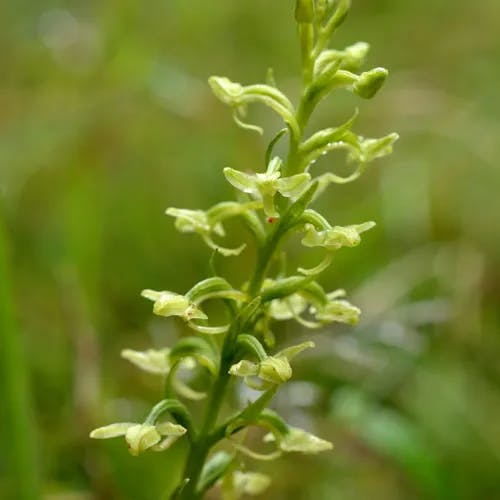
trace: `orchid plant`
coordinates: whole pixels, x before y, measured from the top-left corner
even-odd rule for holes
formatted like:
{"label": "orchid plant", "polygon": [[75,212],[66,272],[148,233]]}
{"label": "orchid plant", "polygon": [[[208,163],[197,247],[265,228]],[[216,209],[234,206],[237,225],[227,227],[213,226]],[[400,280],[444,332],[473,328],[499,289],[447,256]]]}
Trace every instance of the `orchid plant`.
{"label": "orchid plant", "polygon": [[[242,85],[220,76],[211,76],[209,83],[216,97],[231,108],[236,123],[243,128],[262,133],[262,128],[245,121],[247,105],[260,102],[282,117],[285,126],[272,138],[266,152],[263,172],[249,173],[226,167],[222,173],[236,191],[236,201],[224,201],[206,210],[168,208],[166,214],[174,218],[178,231],[196,233],[216,253],[232,259],[245,250],[246,244],[231,249],[222,242],[226,235],[224,224],[229,218],[239,218],[246,225],[257,249],[256,265],[247,281],[238,287],[221,276],[211,276],[198,282],[186,293],[144,290],[141,295],[153,302],[153,313],[166,318],[178,316],[194,332],[169,348],[143,351],[125,349],[121,355],[140,369],[165,378],[166,397],[154,406],[142,423],[115,423],[92,431],[91,437],[99,439],[124,436],[132,455],[150,451],[165,451],[178,439],[186,440],[189,449],[183,475],[170,498],[194,500],[202,498],[209,489],[218,484],[224,499],[236,499],[245,494],[259,494],[268,487],[271,478],[242,468],[242,455],[257,460],[270,460],[291,452],[312,454],[332,449],[332,443],[292,426],[268,406],[278,389],[292,378],[293,359],[303,351],[315,347],[310,341],[276,350],[273,324],[293,320],[308,328],[319,328],[335,322],[356,325],[361,311],[345,299],[343,290],[325,291],[318,280],[339,250],[360,244],[362,234],[376,224],[370,221],[346,226],[333,225],[310,205],[332,184],[343,184],[357,180],[371,161],[389,154],[398,136],[393,133],[380,138],[365,138],[352,131],[357,112],[343,124],[306,135],[305,131],[311,115],[318,104],[335,90],[344,89],[366,99],[372,98],[382,86],[388,73],[383,67],[359,72],[369,49],[369,45],[361,41],[340,51],[328,48],[330,38],[344,20],[350,6],[350,0],[296,0],[295,13],[301,50],[302,88],[300,99],[295,107],[270,76],[265,84]],[[296,233],[303,233],[301,242],[304,247],[323,247],[325,257],[316,267],[286,272],[284,262],[283,242]],[[351,175],[343,176],[331,172],[315,176],[313,165],[319,157],[334,150],[344,150],[353,169]],[[221,411],[226,395],[242,382],[260,394],[233,415],[223,415]],[[264,455],[245,443],[245,429],[251,426],[262,427],[267,433],[263,440],[275,449]],[[219,299],[226,308],[226,320],[216,325],[206,312],[205,302]],[[205,374],[208,390],[201,392],[191,387],[185,376],[191,372]],[[202,422],[195,422],[184,399],[206,402]],[[274,154],[275,146],[286,134],[288,138],[288,154],[282,158]]]}

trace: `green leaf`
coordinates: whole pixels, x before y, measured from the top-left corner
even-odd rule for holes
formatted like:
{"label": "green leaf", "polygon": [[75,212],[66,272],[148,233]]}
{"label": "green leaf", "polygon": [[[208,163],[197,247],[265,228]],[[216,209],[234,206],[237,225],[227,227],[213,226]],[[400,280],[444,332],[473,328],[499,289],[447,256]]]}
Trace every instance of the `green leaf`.
{"label": "green leaf", "polygon": [[219,451],[212,456],[205,464],[202,470],[200,478],[196,490],[199,495],[201,495],[216,483],[228,470],[234,460],[235,456],[223,451]]}
{"label": "green leaf", "polygon": [[241,312],[239,313],[238,320],[240,327],[244,329],[245,325],[251,324],[254,320],[254,316],[258,311],[262,300],[261,297],[255,297],[252,301],[245,305]]}
{"label": "green leaf", "polygon": [[301,195],[299,199],[294,202],[290,207],[284,216],[282,221],[281,230],[286,231],[295,225],[299,220],[301,216],[312,200],[318,185],[317,181],[313,181],[309,186],[305,192]]}
{"label": "green leaf", "polygon": [[234,289],[232,287],[226,280],[220,277],[211,277],[200,282],[193,286],[185,295],[186,299],[197,305],[208,299],[215,299],[244,300],[248,297],[244,293]]}
{"label": "green leaf", "polygon": [[329,128],[318,131],[302,143],[300,147],[301,152],[305,155],[307,159],[305,162],[307,166],[314,160],[323,154],[332,143],[342,140],[346,132],[351,129],[359,113],[358,109],[356,109],[353,115],[344,123],[338,127],[334,128]]}
{"label": "green leaf", "polygon": [[336,3],[336,8],[332,16],[328,21],[326,26],[325,31],[329,36],[343,23],[347,15],[351,5],[351,0],[338,0]]}
{"label": "green leaf", "polygon": [[152,425],[156,423],[157,420],[163,413],[168,412],[175,418],[178,423],[187,429],[189,436],[192,440],[195,436],[193,421],[191,415],[184,404],[176,398],[169,398],[161,401],[154,406],[147,417],[144,423]]}
{"label": "green leaf", "polygon": [[266,358],[267,354],[263,346],[255,336],[247,334],[240,334],[237,339],[236,344],[240,348],[246,353],[256,355],[257,359],[262,360]]}
{"label": "green leaf", "polygon": [[211,344],[206,340],[200,337],[193,336],[180,340],[171,350],[169,356],[171,363],[173,363],[187,357],[192,357],[196,359],[199,364],[203,366],[215,376],[218,372],[218,357]]}
{"label": "green leaf", "polygon": [[265,163],[267,166],[270,162],[272,157],[273,150],[275,146],[279,141],[289,130],[288,128],[282,128],[271,141],[268,146],[266,150],[265,157]]}
{"label": "green leaf", "polygon": [[261,296],[262,298],[262,302],[267,302],[276,299],[284,298],[297,292],[306,286],[313,279],[309,277],[299,276],[291,276],[289,277],[276,280],[274,284],[263,289]]}

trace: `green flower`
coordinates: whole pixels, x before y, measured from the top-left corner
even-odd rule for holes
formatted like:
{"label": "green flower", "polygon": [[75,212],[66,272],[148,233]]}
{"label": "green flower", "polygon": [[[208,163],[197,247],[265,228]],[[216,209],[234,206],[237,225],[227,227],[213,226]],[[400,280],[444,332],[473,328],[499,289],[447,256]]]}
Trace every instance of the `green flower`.
{"label": "green flower", "polygon": [[[274,385],[281,384],[289,380],[292,375],[292,369],[289,361],[305,349],[314,347],[314,343],[310,341],[284,349],[273,356],[267,356],[257,362],[243,360],[231,366],[229,373],[235,376],[244,377],[246,384],[250,387],[257,390],[266,390]],[[256,377],[260,379],[260,383],[255,383],[251,377]]]}
{"label": "green flower", "polygon": [[322,73],[329,70],[335,64],[338,68],[350,71],[356,71],[363,64],[370,47],[366,42],[358,42],[342,50],[336,50],[332,49],[324,50],[318,57],[315,63],[314,70],[315,76],[316,78],[320,77]]}
{"label": "green flower", "polygon": [[208,211],[183,209],[171,207],[166,210],[166,214],[176,218],[175,225],[178,230],[185,233],[195,233],[199,234],[207,245],[211,248],[218,251],[225,256],[232,256],[240,254],[246,245],[242,245],[236,248],[228,248],[218,245],[213,239],[214,236],[225,237],[225,231],[222,222],[228,218],[237,216],[249,211],[260,207],[260,203],[256,202],[248,203],[226,202],[222,202],[207,210]]}
{"label": "green flower", "polygon": [[122,358],[126,359],[139,368],[147,372],[155,374],[166,375],[170,372],[171,366],[168,357],[171,350],[167,348],[162,350],[149,349],[145,351],[138,351],[130,349],[124,349],[121,353]]}
{"label": "green flower", "polygon": [[[319,287],[315,287],[314,290],[319,290],[322,294],[316,294],[308,293],[304,290],[299,293],[295,293],[282,299],[275,299],[270,303],[269,312],[269,316],[278,321],[294,319],[307,328],[319,328],[327,324],[334,322],[339,322],[354,325],[358,323],[361,312],[360,309],[345,300],[340,299],[345,296],[345,291],[341,289],[336,290],[327,294]],[[307,310],[313,317],[314,321],[307,319],[302,316]]]}
{"label": "green flower", "polygon": [[195,319],[207,319],[206,314],[195,304],[182,295],[166,291],[157,291],[146,289],[141,292],[142,296],[154,302],[153,310],[154,314],[165,317],[176,316],[182,317],[184,320],[189,321]]}
{"label": "green flower", "polygon": [[299,428],[293,427],[288,427],[288,431],[285,433],[272,433],[268,434],[263,438],[267,442],[277,441],[279,449],[284,452],[298,452],[306,454],[314,454],[333,449],[333,444]]}
{"label": "green flower", "polygon": [[307,309],[308,304],[306,299],[297,293],[295,293],[283,299],[275,299],[270,302],[269,313],[272,318],[281,321],[295,318]]}
{"label": "green flower", "polygon": [[322,324],[334,322],[339,322],[354,325],[358,323],[361,312],[361,310],[347,301],[345,300],[332,300],[321,309],[317,311],[313,309],[316,319]]}
{"label": "green flower", "polygon": [[96,439],[105,439],[124,436],[130,452],[134,457],[149,449],[156,451],[162,451],[167,449],[173,442],[186,433],[186,429],[180,425],[169,422],[163,422],[155,425],[135,423],[116,423],[95,429],[90,433],[90,437]]}
{"label": "green flower", "polygon": [[311,179],[310,174],[306,173],[299,174],[289,177],[281,178],[281,160],[275,157],[269,164],[266,172],[251,175],[229,168],[224,168],[224,174],[229,183],[239,190],[249,194],[258,199],[262,200],[266,215],[270,217],[279,217],[274,205],[274,196],[278,193],[287,198],[296,199],[305,191]]}
{"label": "green flower", "polygon": [[237,500],[245,495],[254,496],[262,494],[270,485],[271,481],[270,477],[264,474],[256,472],[234,470],[225,475],[221,482],[222,498],[224,500]]}
{"label": "green flower", "polygon": [[370,229],[375,226],[375,223],[370,221],[359,225],[341,226],[334,226],[333,228],[317,231],[313,225],[308,225],[306,235],[302,240],[302,244],[307,247],[323,247],[330,251],[338,250],[343,247],[353,247],[358,245],[361,241],[360,233],[361,233]]}
{"label": "green flower", "polygon": [[255,131],[261,134],[264,132],[260,127],[243,122],[241,118],[245,116],[247,105],[254,103],[260,103],[270,108],[283,118],[297,138],[300,136],[300,128],[296,120],[294,108],[289,99],[273,85],[258,84],[254,85],[244,86],[225,77],[215,76],[209,77],[209,84],[217,98],[227,105],[231,107],[233,111],[233,117],[236,123],[243,128]]}

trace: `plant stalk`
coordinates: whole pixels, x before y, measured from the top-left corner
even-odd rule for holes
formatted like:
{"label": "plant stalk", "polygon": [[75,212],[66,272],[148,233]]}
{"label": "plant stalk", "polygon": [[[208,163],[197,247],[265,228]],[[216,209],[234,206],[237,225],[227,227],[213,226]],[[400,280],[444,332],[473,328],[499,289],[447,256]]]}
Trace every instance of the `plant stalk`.
{"label": "plant stalk", "polygon": [[4,450],[9,470],[12,487],[11,494],[20,500],[35,500],[40,498],[39,473],[36,460],[35,434],[25,356],[21,334],[14,318],[14,309],[9,278],[9,261],[7,237],[3,224],[1,208],[0,206],[0,362],[0,386],[2,397],[2,415],[4,419],[3,438]]}

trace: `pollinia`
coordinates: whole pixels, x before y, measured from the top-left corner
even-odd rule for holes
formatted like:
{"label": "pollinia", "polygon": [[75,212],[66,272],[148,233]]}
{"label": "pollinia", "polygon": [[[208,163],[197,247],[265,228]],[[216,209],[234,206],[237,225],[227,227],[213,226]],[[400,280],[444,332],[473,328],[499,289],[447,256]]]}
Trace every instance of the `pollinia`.
{"label": "pollinia", "polygon": [[[344,20],[350,6],[350,0],[296,0],[295,13],[300,43],[302,75],[302,92],[297,106],[277,87],[271,73],[265,84],[242,85],[220,76],[211,76],[209,83],[216,97],[230,108],[237,125],[262,134],[262,129],[245,121],[248,104],[261,103],[283,118],[284,126],[271,140],[266,152],[264,170],[252,173],[226,167],[222,173],[236,191],[236,201],[223,201],[205,211],[170,207],[165,213],[175,219],[175,227],[183,233],[196,233],[216,253],[232,259],[245,250],[245,243],[235,249],[224,244],[225,232],[224,223],[231,218],[239,218],[247,228],[258,252],[253,273],[240,288],[222,276],[212,276],[199,282],[186,292],[144,290],[141,296],[152,301],[154,314],[165,317],[179,316],[193,332],[170,348],[143,351],[123,350],[122,356],[141,369],[165,379],[165,398],[154,406],[143,422],[115,423],[92,431],[91,438],[124,436],[131,454],[166,450],[178,439],[186,440],[189,448],[183,476],[171,498],[198,500],[214,485],[220,485],[223,498],[235,499],[244,494],[260,494],[271,480],[262,474],[243,469],[242,458],[246,456],[251,460],[269,460],[290,452],[315,453],[333,448],[331,443],[289,424],[268,406],[279,387],[291,380],[293,360],[303,351],[315,347],[312,341],[277,349],[272,331],[274,323],[293,320],[308,328],[315,329],[337,322],[355,325],[361,311],[345,299],[343,290],[325,291],[318,279],[340,249],[359,245],[362,233],[374,227],[374,222],[364,222],[347,226],[332,225],[327,218],[310,207],[330,184],[345,184],[358,178],[372,160],[388,155],[398,135],[392,134],[379,138],[365,138],[353,132],[357,111],[343,124],[306,135],[305,130],[311,115],[320,102],[336,90],[343,89],[365,99],[371,99],[382,86],[388,73],[383,67],[360,71],[370,46],[360,41],[340,51],[328,48],[331,36]],[[301,244],[307,248],[322,247],[325,257],[313,268],[286,269],[282,243],[297,233],[302,234]],[[332,172],[314,176],[314,164],[319,157],[335,150],[344,150],[353,172],[345,177]],[[223,401],[242,381],[259,395],[232,415],[220,415]],[[265,455],[245,444],[245,428],[262,427],[266,433],[264,439],[273,450]],[[218,325],[205,312],[206,301],[222,301],[227,319]],[[204,416],[198,423],[183,400],[204,401]],[[199,392],[190,385],[189,373],[206,379],[207,393]],[[274,154],[275,144],[286,136],[288,140],[287,156],[282,158]]]}

